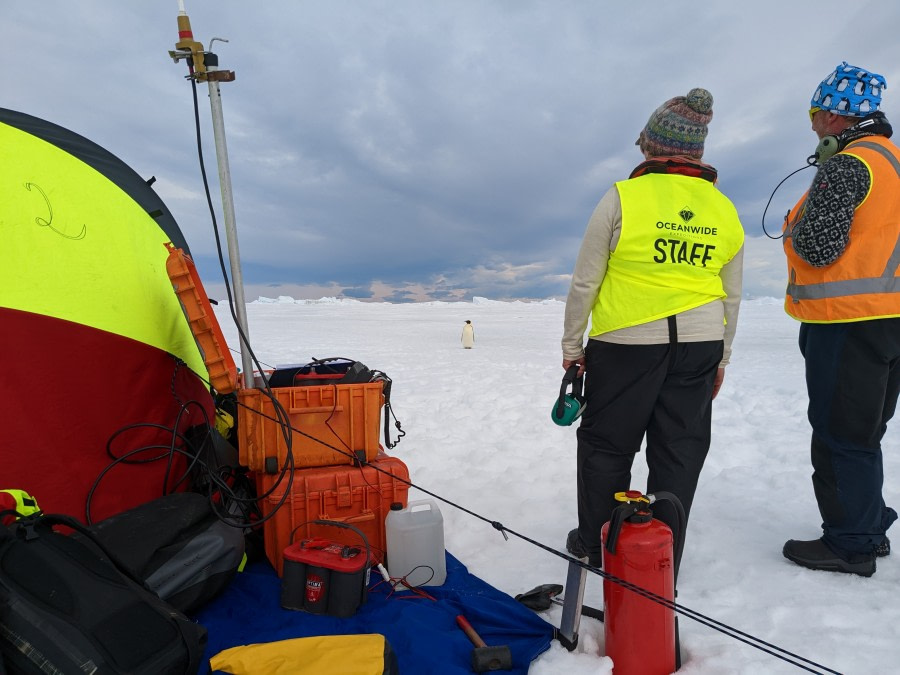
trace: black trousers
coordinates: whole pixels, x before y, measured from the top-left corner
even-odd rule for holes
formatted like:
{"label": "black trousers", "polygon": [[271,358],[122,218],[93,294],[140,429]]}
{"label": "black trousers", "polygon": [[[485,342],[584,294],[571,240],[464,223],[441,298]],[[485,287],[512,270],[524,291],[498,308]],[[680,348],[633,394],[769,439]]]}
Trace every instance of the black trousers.
{"label": "black trousers", "polygon": [[[577,484],[579,535],[588,555],[597,555],[602,551],[601,529],[617,505],[614,494],[631,488],[631,470],[634,458],[646,436],[646,454],[649,471],[646,493],[669,491],[679,498],[688,516],[700,473],[710,446],[712,390],[717,369],[723,354],[723,341],[648,345],[622,345],[589,340],[586,349],[585,395],[587,403],[577,434]],[[670,503],[661,501],[653,506],[654,516],[672,528],[676,543],[683,534],[678,528],[677,513]]]}
{"label": "black trousers", "polygon": [[800,350],[805,359],[807,388],[809,399],[808,417],[812,428],[811,455],[813,470],[812,481],[823,524],[823,539],[836,553],[852,561],[858,555],[867,556],[882,542],[886,531],[897,518],[897,513],[885,504],[882,494],[883,470],[881,443],[889,421],[894,414],[900,390],[900,319],[893,318],[846,323],[802,324],[799,337]]}

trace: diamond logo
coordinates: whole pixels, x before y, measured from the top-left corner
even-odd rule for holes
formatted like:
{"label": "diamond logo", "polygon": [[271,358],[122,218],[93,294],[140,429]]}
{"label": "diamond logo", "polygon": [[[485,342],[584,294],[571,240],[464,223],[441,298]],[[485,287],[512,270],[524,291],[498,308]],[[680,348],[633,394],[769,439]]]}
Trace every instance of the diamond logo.
{"label": "diamond logo", "polygon": [[695,214],[691,211],[689,207],[684,207],[679,213],[679,215],[685,223],[689,222],[693,218]]}

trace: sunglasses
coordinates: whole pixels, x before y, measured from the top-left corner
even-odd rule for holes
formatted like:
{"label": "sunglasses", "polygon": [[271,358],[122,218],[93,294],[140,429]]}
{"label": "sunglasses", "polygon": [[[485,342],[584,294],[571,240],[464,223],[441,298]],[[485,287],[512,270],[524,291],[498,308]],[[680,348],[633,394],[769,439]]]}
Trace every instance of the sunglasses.
{"label": "sunglasses", "polygon": [[822,109],[818,107],[814,107],[810,108],[809,113],[810,121],[812,122],[814,117],[816,113],[821,111]]}

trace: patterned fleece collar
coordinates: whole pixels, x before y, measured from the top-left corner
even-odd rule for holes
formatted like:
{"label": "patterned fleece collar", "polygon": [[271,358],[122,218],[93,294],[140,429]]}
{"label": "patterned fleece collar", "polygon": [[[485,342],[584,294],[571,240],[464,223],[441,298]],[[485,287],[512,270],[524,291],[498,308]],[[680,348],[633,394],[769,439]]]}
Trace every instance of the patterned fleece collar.
{"label": "patterned fleece collar", "polygon": [[715,183],[717,179],[717,170],[709,165],[691,158],[680,156],[673,156],[669,157],[655,157],[647,160],[638,165],[631,173],[629,179],[653,173],[676,174],[699,178]]}
{"label": "patterned fleece collar", "polygon": [[855,125],[846,129],[838,136],[839,140],[843,145],[867,136],[879,135],[887,138],[891,138],[893,132],[892,127],[884,114],[880,110],[862,119]]}

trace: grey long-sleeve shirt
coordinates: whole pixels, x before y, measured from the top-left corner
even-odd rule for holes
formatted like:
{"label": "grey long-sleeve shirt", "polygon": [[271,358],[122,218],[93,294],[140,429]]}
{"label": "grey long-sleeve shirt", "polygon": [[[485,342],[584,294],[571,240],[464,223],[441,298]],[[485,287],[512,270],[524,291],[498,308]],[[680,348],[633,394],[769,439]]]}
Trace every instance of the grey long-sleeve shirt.
{"label": "grey long-sleeve shirt", "polygon": [[[562,343],[563,359],[574,360],[584,355],[584,336],[596,298],[606,272],[610,253],[615,250],[621,230],[622,212],[618,190],[613,186],[601,199],[590,218],[574,270],[566,303]],[[723,267],[720,274],[727,297],[706,304],[676,315],[679,342],[692,342],[724,340],[724,355],[719,367],[727,365],[730,358],[738,317],[742,288],[743,246],[733,259]],[[591,338],[607,342],[623,344],[664,344],[670,341],[667,318],[646,323],[605,333]]]}

